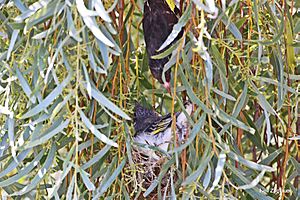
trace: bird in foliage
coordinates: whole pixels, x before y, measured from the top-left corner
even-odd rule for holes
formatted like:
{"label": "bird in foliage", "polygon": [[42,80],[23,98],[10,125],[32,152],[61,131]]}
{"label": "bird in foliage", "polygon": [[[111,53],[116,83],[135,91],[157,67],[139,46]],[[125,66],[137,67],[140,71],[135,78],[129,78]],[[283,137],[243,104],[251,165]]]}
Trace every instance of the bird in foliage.
{"label": "bird in foliage", "polygon": [[[172,120],[172,116],[170,113],[164,116],[159,115],[157,112],[148,109],[144,107],[139,104],[135,105],[134,122],[135,135],[133,139],[136,143],[140,144],[140,147],[138,147],[139,152],[149,157],[150,160],[158,160],[161,158],[156,153],[153,147],[158,147],[161,151],[168,152],[169,144],[173,141],[172,138],[173,134],[171,128]],[[176,120],[176,134],[179,141],[183,141],[188,131],[189,125],[188,120],[184,112],[175,112]],[[190,116],[193,110],[193,106],[191,102],[187,101],[184,105],[186,113]]]}
{"label": "bird in foliage", "polygon": [[172,31],[174,25],[178,22],[178,18],[179,10],[173,2],[173,6],[169,5],[170,0],[146,0],[144,4],[144,10],[143,25],[144,37],[146,45],[147,55],[148,53],[149,66],[152,74],[154,78],[158,80],[167,90],[170,94],[170,90],[171,68],[165,72],[165,81],[164,83],[162,77],[164,66],[170,59],[170,55],[161,59],[153,59],[150,57],[161,53],[167,49],[181,37],[183,33],[183,29],[177,36],[172,43],[160,51],[158,51],[161,46],[165,41]]}

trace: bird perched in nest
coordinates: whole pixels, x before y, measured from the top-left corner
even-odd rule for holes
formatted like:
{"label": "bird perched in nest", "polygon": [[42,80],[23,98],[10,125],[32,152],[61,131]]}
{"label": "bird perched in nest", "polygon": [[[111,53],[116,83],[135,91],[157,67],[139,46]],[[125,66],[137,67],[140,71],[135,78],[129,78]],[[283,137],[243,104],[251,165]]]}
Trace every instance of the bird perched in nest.
{"label": "bird perched in nest", "polygon": [[[169,145],[172,141],[172,137],[173,135],[171,130],[172,118],[170,113],[164,116],[160,116],[159,114],[152,110],[147,109],[139,104],[135,106],[134,120],[134,124],[135,132],[134,141],[137,143],[146,145],[145,147],[139,147],[138,150],[143,154],[149,157],[150,160],[159,160],[160,157],[156,154],[154,150],[149,148],[147,145],[152,146],[158,147],[165,152],[167,152]],[[175,112],[176,120],[176,134],[180,142],[184,139],[189,127],[188,120],[184,112]],[[192,115],[191,114],[193,110],[193,106],[191,102],[187,101],[184,105],[186,111],[188,115]]]}
{"label": "bird perched in nest", "polygon": [[[170,45],[160,51],[158,51],[161,46],[165,41],[172,31],[174,25],[178,22],[178,18],[179,10],[175,5],[173,0],[146,0],[144,4],[144,8],[143,27],[144,35],[149,62],[149,66],[152,74],[154,78],[158,80],[168,91],[170,94],[170,90],[171,68],[165,72],[165,78],[166,82],[164,84],[162,77],[164,66],[170,59],[170,55],[164,58],[160,59],[152,59],[151,57],[155,55],[159,54],[167,49],[181,37],[183,33],[183,29]],[[171,1],[174,4],[170,4]]]}

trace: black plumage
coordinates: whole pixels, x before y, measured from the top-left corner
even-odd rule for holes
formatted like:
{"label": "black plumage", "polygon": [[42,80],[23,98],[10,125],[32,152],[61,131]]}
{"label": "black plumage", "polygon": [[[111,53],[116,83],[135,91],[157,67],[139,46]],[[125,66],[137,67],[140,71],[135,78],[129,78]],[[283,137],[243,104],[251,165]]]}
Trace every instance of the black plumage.
{"label": "black plumage", "polygon": [[[142,132],[146,132],[150,134],[154,134],[156,130],[161,129],[159,130],[167,128],[171,125],[172,121],[171,113],[169,113],[163,116],[159,115],[158,113],[153,110],[148,109],[144,107],[138,103],[137,102],[135,106],[134,119],[134,125],[135,133],[138,134]],[[175,114],[176,118],[180,113],[181,112],[176,112]]]}
{"label": "black plumage", "polygon": [[[172,116],[170,112],[164,116],[159,115],[159,114],[152,110],[145,108],[139,104],[136,104],[134,116],[134,122],[135,134],[133,138],[134,142],[141,144],[159,147],[162,151],[167,151],[170,143],[172,143],[173,134],[171,129],[172,121]],[[188,119],[184,113],[184,112],[177,112],[173,114],[175,114],[176,128],[175,132],[179,141],[180,142],[184,140],[187,134],[189,127]],[[158,160],[159,157],[152,148],[144,147],[138,148],[142,154],[146,155],[152,159]],[[190,116],[193,110],[193,106],[191,102],[187,102],[183,105],[185,106],[185,111]]]}
{"label": "black plumage", "polygon": [[137,134],[143,131],[148,127],[155,122],[160,120],[162,117],[157,113],[153,110],[148,109],[142,106],[138,103],[137,102],[135,106],[134,117],[134,126],[136,134]]}
{"label": "black plumage", "polygon": [[182,36],[183,31],[180,32],[175,40],[168,46],[159,52],[158,50],[167,38],[172,31],[173,27],[178,21],[177,14],[180,12],[176,6],[173,12],[168,5],[165,0],[146,0],[144,4],[144,10],[143,27],[147,53],[148,54],[150,70],[155,79],[156,79],[162,84],[163,84],[166,89],[170,90],[171,68],[165,72],[166,83],[163,82],[162,77],[163,70],[164,66],[168,61],[170,59],[170,55],[162,59],[152,59],[151,56],[156,55],[162,52],[167,49]]}

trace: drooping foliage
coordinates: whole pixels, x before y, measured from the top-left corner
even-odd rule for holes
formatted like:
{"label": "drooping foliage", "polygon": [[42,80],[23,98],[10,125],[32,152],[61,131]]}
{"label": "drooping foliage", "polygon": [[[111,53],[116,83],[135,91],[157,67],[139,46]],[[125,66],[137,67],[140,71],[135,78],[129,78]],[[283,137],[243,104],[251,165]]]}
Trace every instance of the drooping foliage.
{"label": "drooping foliage", "polygon": [[[148,67],[142,29],[143,0],[66,0],[14,1],[0,0],[0,198],[28,197],[32,199],[50,198],[61,199],[98,199],[102,197],[117,199],[131,199],[138,197],[193,199],[204,197],[214,199],[219,197],[254,199],[296,198],[299,193],[299,145],[300,119],[299,98],[300,66],[299,43],[300,21],[299,17],[300,1],[258,1],[254,0],[236,1],[210,1],[194,0],[180,1],[181,17],[161,49],[171,44],[183,26],[184,30],[183,37],[163,53],[152,57],[157,59],[172,55],[164,70],[172,69],[171,96],[152,77]],[[171,148],[162,164],[157,176],[146,189],[137,179],[138,167],[132,158],[133,110],[136,101],[163,113],[173,113],[184,108],[182,102],[186,97],[196,105],[196,110],[190,118],[191,130],[185,142]],[[164,180],[166,189],[160,185]]]}

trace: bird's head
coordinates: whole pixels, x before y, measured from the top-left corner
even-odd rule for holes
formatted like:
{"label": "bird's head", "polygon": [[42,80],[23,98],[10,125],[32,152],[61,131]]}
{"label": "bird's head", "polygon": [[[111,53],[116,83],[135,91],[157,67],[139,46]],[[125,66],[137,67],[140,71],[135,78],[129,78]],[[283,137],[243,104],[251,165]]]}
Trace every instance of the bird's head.
{"label": "bird's head", "polygon": [[160,115],[153,110],[146,108],[137,102],[135,103],[134,114],[134,127],[136,132],[139,132],[144,130],[150,124],[159,119],[160,119]]}

